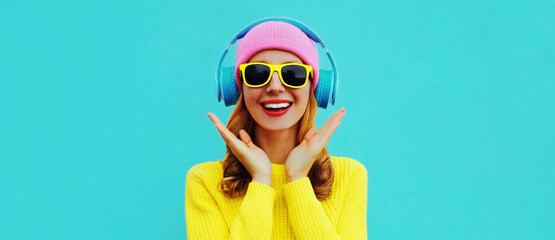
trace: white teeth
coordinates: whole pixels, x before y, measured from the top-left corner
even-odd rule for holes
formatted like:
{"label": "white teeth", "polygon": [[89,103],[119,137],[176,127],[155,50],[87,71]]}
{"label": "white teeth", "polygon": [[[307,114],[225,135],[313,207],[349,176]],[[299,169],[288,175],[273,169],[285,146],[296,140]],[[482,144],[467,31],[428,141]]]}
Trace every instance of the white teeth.
{"label": "white teeth", "polygon": [[266,108],[281,108],[288,107],[292,104],[290,103],[279,103],[277,104],[271,103],[267,104],[262,105]]}

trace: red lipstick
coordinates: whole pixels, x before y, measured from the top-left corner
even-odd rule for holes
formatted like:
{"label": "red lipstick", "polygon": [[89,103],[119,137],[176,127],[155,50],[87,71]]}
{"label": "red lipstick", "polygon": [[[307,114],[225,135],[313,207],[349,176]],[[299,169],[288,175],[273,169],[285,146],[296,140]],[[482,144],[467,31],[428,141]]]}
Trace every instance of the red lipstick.
{"label": "red lipstick", "polygon": [[[279,116],[283,115],[288,112],[293,104],[293,102],[289,100],[281,99],[270,99],[272,100],[268,100],[264,101],[260,104],[262,109],[267,115],[274,116]],[[276,103],[274,104],[281,103],[292,103],[287,108],[282,110],[276,111],[271,111],[264,108],[264,104],[268,104],[269,103]]]}
{"label": "red lipstick", "polygon": [[261,102],[261,104],[272,103],[286,103],[291,102],[293,101],[282,99],[271,99],[269,100],[268,100]]}

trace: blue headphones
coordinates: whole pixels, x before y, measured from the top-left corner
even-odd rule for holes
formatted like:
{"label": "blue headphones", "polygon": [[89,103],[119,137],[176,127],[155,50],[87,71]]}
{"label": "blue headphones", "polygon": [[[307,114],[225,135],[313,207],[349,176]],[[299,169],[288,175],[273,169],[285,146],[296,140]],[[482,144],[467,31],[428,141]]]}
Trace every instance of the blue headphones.
{"label": "blue headphones", "polygon": [[238,87],[235,80],[235,66],[226,67],[222,68],[222,63],[229,50],[237,40],[242,39],[250,29],[261,23],[269,21],[282,21],[294,25],[304,32],[309,38],[315,42],[320,44],[325,51],[331,63],[332,70],[320,69],[318,85],[315,90],[314,94],[319,107],[326,109],[331,98],[331,103],[335,104],[336,93],[338,85],[337,70],[333,58],[324,43],[318,35],[304,24],[295,20],[287,18],[265,18],[252,23],[239,32],[231,41],[229,45],[224,51],[219,61],[215,77],[216,79],[216,89],[219,103],[223,98],[226,107],[235,104],[239,97]]}

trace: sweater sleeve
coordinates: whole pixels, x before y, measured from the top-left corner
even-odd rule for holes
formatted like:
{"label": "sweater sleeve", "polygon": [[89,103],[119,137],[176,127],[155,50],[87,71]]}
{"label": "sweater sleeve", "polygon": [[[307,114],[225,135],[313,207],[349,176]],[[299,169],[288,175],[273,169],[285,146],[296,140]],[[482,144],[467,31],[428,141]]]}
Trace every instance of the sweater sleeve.
{"label": "sweater sleeve", "polygon": [[272,231],[273,219],[272,213],[276,192],[273,188],[264,184],[256,182],[251,182],[240,206],[237,214],[229,230],[225,222],[224,216],[202,177],[201,173],[192,168],[187,175],[186,181],[185,208],[187,235],[189,240],[206,239],[270,239]]}
{"label": "sweater sleeve", "polygon": [[307,176],[288,183],[282,188],[286,200],[290,220],[293,232],[296,238],[301,240],[316,239],[340,239],[333,226],[325,213],[325,211],[316,197],[309,178]]}
{"label": "sweater sleeve", "polygon": [[367,182],[366,171],[363,167],[356,172],[357,176],[353,176],[348,189],[345,201],[339,216],[337,225],[337,229],[334,228],[327,216],[322,206],[316,197],[309,178],[305,177],[286,184],[283,188],[284,194],[287,204],[290,219],[293,231],[297,239],[367,239],[366,218],[366,210],[367,198],[366,191]]}
{"label": "sweater sleeve", "polygon": [[345,200],[339,215],[337,226],[337,232],[341,237],[343,239],[368,239],[367,236],[367,192],[368,176],[367,171],[362,164],[357,164],[358,167],[352,172]]}

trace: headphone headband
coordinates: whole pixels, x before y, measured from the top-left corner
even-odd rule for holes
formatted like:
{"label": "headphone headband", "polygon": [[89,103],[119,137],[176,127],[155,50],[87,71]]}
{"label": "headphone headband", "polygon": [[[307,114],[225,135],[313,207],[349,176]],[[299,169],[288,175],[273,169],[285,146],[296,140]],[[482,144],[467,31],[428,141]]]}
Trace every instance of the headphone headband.
{"label": "headphone headband", "polygon": [[290,18],[279,18],[273,17],[275,18],[265,18],[254,22],[244,28],[232,39],[231,44],[234,44],[237,40],[241,39],[245,36],[248,31],[257,25],[268,21],[280,21],[288,23],[293,25],[302,30],[309,38],[315,42],[320,43],[323,48],[325,48],[325,44],[323,42],[313,30],[312,30],[307,26],[302,23]]}

